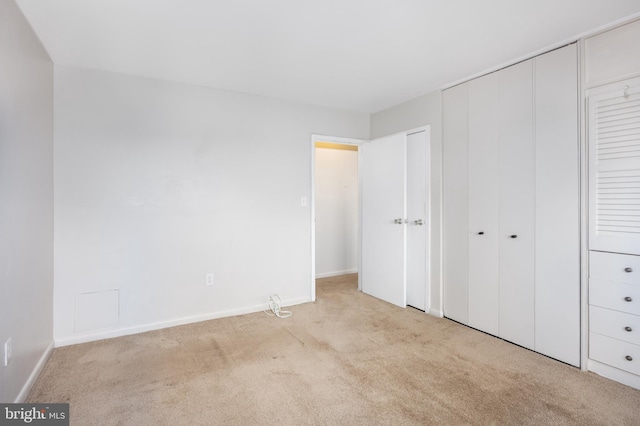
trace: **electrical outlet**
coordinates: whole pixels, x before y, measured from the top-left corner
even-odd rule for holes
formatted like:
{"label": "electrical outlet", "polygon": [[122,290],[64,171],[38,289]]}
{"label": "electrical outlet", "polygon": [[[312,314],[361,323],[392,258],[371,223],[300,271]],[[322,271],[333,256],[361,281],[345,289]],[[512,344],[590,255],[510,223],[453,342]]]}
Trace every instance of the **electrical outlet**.
{"label": "electrical outlet", "polygon": [[207,273],[206,276],[206,286],[212,286],[214,283],[214,273]]}
{"label": "electrical outlet", "polygon": [[12,358],[12,338],[9,338],[4,344],[4,366],[7,367]]}

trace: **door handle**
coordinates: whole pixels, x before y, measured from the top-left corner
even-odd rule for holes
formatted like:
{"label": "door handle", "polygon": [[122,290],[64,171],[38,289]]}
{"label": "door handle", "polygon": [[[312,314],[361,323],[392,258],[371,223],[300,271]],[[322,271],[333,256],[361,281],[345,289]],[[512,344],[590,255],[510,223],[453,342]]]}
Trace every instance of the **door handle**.
{"label": "door handle", "polygon": [[414,224],[418,226],[420,226],[424,225],[424,223],[422,219],[416,219],[418,220],[414,220]]}

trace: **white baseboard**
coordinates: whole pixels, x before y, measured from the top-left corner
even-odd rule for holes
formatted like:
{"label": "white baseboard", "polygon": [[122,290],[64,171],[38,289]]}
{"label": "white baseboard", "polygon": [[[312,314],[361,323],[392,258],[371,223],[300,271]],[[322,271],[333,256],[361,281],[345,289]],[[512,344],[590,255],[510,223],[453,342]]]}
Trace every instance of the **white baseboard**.
{"label": "white baseboard", "polygon": [[356,269],[348,269],[350,270],[335,271],[316,274],[317,279],[321,278],[325,278],[344,275],[356,273],[359,271]]}
{"label": "white baseboard", "polygon": [[26,399],[33,386],[38,378],[51,355],[53,351],[54,346],[54,342],[51,342],[45,350],[20,392],[15,399],[14,403],[23,403]]}
{"label": "white baseboard", "polygon": [[637,389],[640,389],[640,376],[618,369],[591,359],[588,359],[588,368],[590,371],[599,375]]}
{"label": "white baseboard", "polygon": [[[55,338],[55,347],[59,347],[124,336],[177,326],[200,322],[215,319],[258,312],[269,309],[268,303],[206,314],[185,317],[164,321],[136,326],[97,331],[59,338]],[[304,298],[282,300],[282,306],[292,306],[312,301],[308,296]]]}
{"label": "white baseboard", "polygon": [[428,313],[431,315],[441,318],[445,317],[444,316],[444,312],[441,310],[429,309]]}

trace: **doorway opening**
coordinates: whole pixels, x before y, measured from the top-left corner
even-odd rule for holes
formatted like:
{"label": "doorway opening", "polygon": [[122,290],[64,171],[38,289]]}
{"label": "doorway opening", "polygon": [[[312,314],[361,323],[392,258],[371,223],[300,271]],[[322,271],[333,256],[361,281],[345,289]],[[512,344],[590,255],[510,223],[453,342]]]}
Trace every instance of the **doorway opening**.
{"label": "doorway opening", "polygon": [[[312,135],[311,144],[312,195],[311,200],[311,300],[316,301],[316,278],[352,273],[354,269],[353,256],[354,244],[357,258],[355,270],[358,274],[358,290],[403,308],[409,305],[430,313],[430,258],[431,226],[429,165],[430,161],[430,127],[426,126],[372,140],[364,140]],[[338,195],[334,195],[333,208],[341,203],[340,212],[331,211],[326,217],[319,189],[325,184],[318,181],[325,172]],[[340,156],[339,151],[357,155],[357,190],[353,179],[346,183],[342,160],[334,161]],[[345,207],[343,195],[350,190],[357,193],[357,202],[350,200],[351,210],[357,210],[356,218],[346,219],[344,215],[350,209]],[[318,173],[321,167],[317,160],[331,158],[328,169]],[[341,222],[340,226],[331,227],[331,216]],[[351,241],[356,234],[355,244],[345,243],[345,239]],[[327,241],[339,242],[337,248]],[[319,256],[328,256],[320,261]]]}
{"label": "doorway opening", "polygon": [[[316,279],[352,274],[359,272],[360,234],[360,180],[359,171],[360,157],[359,147],[365,140],[317,135],[312,135],[311,147],[312,189],[311,205],[312,249],[311,300],[316,301]],[[362,288],[358,277],[358,290]]]}

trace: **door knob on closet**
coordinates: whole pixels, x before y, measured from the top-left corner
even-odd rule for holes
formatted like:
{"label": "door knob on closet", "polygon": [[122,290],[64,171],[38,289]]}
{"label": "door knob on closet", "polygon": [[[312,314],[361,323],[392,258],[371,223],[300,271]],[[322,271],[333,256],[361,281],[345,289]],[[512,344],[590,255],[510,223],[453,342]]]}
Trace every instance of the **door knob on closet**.
{"label": "door knob on closet", "polygon": [[420,226],[424,224],[424,223],[422,219],[416,219],[418,220],[414,220],[414,224]]}
{"label": "door knob on closet", "polygon": [[518,237],[516,234],[512,234],[514,235],[510,235],[510,238],[514,239]]}
{"label": "door knob on closet", "polygon": [[632,328],[630,326],[626,326],[624,329],[625,331],[630,332],[632,331]]}
{"label": "door knob on closet", "polygon": [[631,302],[633,299],[629,296],[628,296],[623,299],[627,302]]}
{"label": "door knob on closet", "polygon": [[628,355],[626,357],[625,355],[625,359],[628,361],[632,361],[633,360],[632,356]]}
{"label": "door knob on closet", "polygon": [[632,271],[634,270],[630,267],[626,267],[625,269],[624,267],[624,271],[628,273],[634,272]]}

